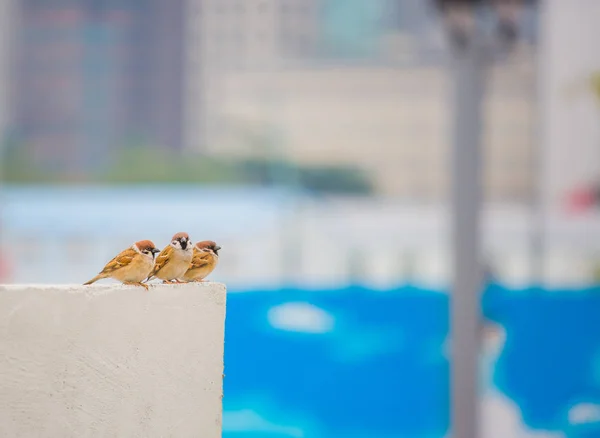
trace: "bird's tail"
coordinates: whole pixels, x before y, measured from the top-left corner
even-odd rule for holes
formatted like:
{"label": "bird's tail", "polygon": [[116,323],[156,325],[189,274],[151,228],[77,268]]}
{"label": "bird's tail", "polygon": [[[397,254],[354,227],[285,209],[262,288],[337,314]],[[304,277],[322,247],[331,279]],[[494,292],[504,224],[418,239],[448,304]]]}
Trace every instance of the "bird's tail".
{"label": "bird's tail", "polygon": [[100,274],[99,274],[90,280],[82,284],[85,285],[89,285],[103,278],[105,278]]}

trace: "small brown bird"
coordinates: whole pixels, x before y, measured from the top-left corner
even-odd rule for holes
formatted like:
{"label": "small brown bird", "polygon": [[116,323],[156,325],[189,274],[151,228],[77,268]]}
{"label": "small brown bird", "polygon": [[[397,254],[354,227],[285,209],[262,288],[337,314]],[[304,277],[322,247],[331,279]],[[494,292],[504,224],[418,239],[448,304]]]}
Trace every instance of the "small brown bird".
{"label": "small brown bird", "polygon": [[216,267],[219,259],[218,252],[221,248],[213,241],[202,241],[195,244],[191,266],[188,269],[183,278],[184,280],[189,282],[196,281],[196,282],[203,281]]}
{"label": "small brown bird", "polygon": [[149,274],[153,270],[155,254],[159,252],[152,241],[148,240],[143,240],[135,243],[130,247],[121,252],[109,262],[106,265],[100,273],[92,279],[83,285],[89,285],[101,279],[108,278],[112,278],[122,282],[121,283],[141,286],[148,290],[148,285],[141,283]]}
{"label": "small brown bird", "polygon": [[155,277],[163,280],[163,283],[170,283],[174,282],[181,283],[181,279],[191,264],[193,252],[193,245],[187,233],[181,232],[175,234],[172,238],[171,243],[164,248],[157,257],[155,265],[147,279],[150,280]]}

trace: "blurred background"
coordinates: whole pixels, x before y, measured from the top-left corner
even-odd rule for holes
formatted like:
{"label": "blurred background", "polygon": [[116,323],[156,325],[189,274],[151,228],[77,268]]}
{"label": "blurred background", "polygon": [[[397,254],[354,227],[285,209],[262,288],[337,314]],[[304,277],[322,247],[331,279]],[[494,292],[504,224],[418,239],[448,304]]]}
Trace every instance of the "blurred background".
{"label": "blurred background", "polygon": [[[162,248],[176,231],[188,231],[193,241],[210,239],[222,246],[220,264],[211,277],[229,286],[225,365],[224,432],[225,438],[338,438],[445,437],[450,431],[448,339],[448,299],[452,276],[450,193],[453,120],[459,110],[453,103],[452,49],[436,2],[425,0],[3,0],[0,4],[0,283],[81,283],[94,276],[111,257],[135,241],[149,238]],[[600,432],[600,152],[600,1],[584,0],[508,1],[519,7],[518,35],[509,51],[488,50],[482,99],[481,241],[487,281],[482,290],[482,308],[486,319],[480,357],[481,437],[600,437]]]}

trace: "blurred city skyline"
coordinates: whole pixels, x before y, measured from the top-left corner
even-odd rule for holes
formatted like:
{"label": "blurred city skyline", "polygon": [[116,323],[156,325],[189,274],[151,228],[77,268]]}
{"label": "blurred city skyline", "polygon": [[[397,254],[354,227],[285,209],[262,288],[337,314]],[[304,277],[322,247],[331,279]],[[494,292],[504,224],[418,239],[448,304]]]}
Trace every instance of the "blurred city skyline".
{"label": "blurred city skyline", "polygon": [[[112,198],[135,197],[136,190],[119,187],[132,183],[151,184],[180,206],[186,203],[176,184],[252,188],[243,195],[263,206],[264,187],[288,189],[285,204],[273,234],[274,259],[282,258],[265,276],[279,281],[307,250],[308,242],[330,241],[328,263],[314,270],[309,259],[303,277],[307,282],[322,274],[348,281],[356,277],[352,272],[374,270],[373,278],[385,278],[386,284],[407,280],[403,273],[413,258],[426,259],[415,269],[432,278],[447,278],[447,274],[446,230],[452,112],[451,61],[439,19],[430,3],[419,0],[285,0],[69,1],[5,1],[0,49],[0,131],[3,171],[3,248],[34,234],[42,247],[51,247],[63,239],[77,241],[88,223],[97,223],[87,211],[73,210],[70,235],[60,234],[53,221],[34,231],[18,224],[30,224],[15,195],[20,184],[39,184],[28,199],[36,206],[47,195],[78,204],[80,198],[40,187],[58,183],[82,188],[110,183],[116,190],[97,201],[110,208]],[[538,8],[524,10],[522,35],[512,53],[496,57],[488,69],[483,131],[485,200],[494,212],[491,222],[505,222],[501,252],[486,247],[494,269],[507,278],[530,279],[534,236],[542,232],[549,266],[564,266],[547,277],[586,281],[593,279],[598,254],[594,245],[580,245],[583,234],[593,236],[600,220],[594,209],[594,186],[600,168],[598,106],[586,80],[600,64],[587,48],[594,36],[594,14],[582,14],[576,7],[554,2],[550,12],[540,19]],[[368,229],[379,237],[368,242],[379,255],[368,262],[372,267],[359,266],[339,248],[364,246]],[[137,227],[132,226],[108,237],[97,257],[108,258]],[[239,236],[228,250],[242,254],[244,245],[258,245],[265,235]],[[196,195],[188,201],[207,211],[219,207],[216,197]],[[224,264],[224,278],[248,281],[253,274]],[[487,242],[499,240],[494,229],[485,229]],[[232,191],[231,208],[245,205]],[[417,250],[407,243],[407,234],[420,242]],[[120,215],[114,208],[107,211],[107,222]],[[87,268],[98,261],[90,257],[80,262]],[[211,226],[209,219],[198,218],[198,226]],[[428,227],[404,218],[423,218]],[[335,198],[338,194],[351,195],[346,201]],[[377,250],[388,239],[388,250]],[[161,203],[148,199],[150,208]],[[15,278],[27,278],[25,270]]]}
{"label": "blurred city skyline", "polygon": [[[445,200],[448,182],[446,158],[449,151],[450,89],[446,66],[448,61],[442,29],[430,3],[418,0],[265,0],[239,1],[184,0],[168,1],[12,1],[7,46],[3,89],[7,90],[2,139],[6,181],[17,182],[153,182],[145,170],[150,165],[165,182],[246,183],[283,182],[331,192],[386,194],[405,199],[436,202]],[[486,102],[485,183],[488,199],[523,203],[534,196],[535,54],[536,14],[530,10],[519,47],[511,57],[493,67],[490,76],[490,95]],[[190,168],[178,172],[174,168],[184,154]],[[296,168],[296,177],[278,178],[290,168]]]}

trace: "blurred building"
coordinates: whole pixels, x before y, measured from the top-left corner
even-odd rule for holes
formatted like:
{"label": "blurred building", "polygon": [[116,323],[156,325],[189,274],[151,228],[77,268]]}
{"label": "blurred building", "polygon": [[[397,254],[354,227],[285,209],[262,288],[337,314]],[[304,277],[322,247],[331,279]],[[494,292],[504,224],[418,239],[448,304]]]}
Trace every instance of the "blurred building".
{"label": "blurred building", "polygon": [[318,34],[319,0],[188,0],[187,18],[186,25],[188,33],[186,100],[185,106],[186,120],[185,143],[190,150],[202,150],[215,145],[215,139],[223,129],[218,108],[224,92],[221,79],[226,72],[261,70],[274,71],[279,68],[284,60],[314,59],[318,52]]}
{"label": "blurred building", "polygon": [[[185,111],[186,115],[185,145],[191,150],[209,150],[215,148],[224,127],[218,108],[222,98],[227,92],[223,87],[223,76],[233,72],[264,72],[275,73],[285,69],[331,66],[358,59],[367,61],[383,57],[392,58],[396,56],[399,47],[405,50],[414,42],[408,42],[405,33],[398,31],[398,12],[404,2],[395,0],[188,0],[187,19],[188,39],[186,63],[187,78]],[[277,99],[277,94],[270,94],[267,99]]]}
{"label": "blurred building", "polygon": [[[448,187],[446,160],[450,145],[450,90],[437,22],[423,2],[380,0],[245,1],[190,0],[196,5],[189,57],[194,60],[189,73],[187,148],[211,154],[238,157],[282,155],[297,163],[315,165],[343,165],[361,168],[371,176],[379,192],[420,200],[442,200]],[[534,61],[530,45],[525,45],[514,58],[491,70],[491,92],[487,103],[486,146],[486,186],[490,199],[521,201],[529,198],[532,188],[531,161],[535,80]],[[257,138],[278,148],[269,150],[257,146]]]}
{"label": "blurred building", "polygon": [[10,83],[10,79],[13,73],[12,69],[13,65],[12,59],[13,55],[12,46],[15,28],[18,21],[16,0],[5,0],[0,3],[0,151],[4,143],[8,134],[12,95]]}
{"label": "blurred building", "polygon": [[566,2],[558,0],[545,0],[542,18],[542,36],[540,40],[540,130],[543,153],[540,164],[543,205],[548,214],[565,208],[568,195],[579,189],[596,187],[600,182],[600,103],[594,94],[591,80],[594,74],[600,72],[600,52],[597,48],[597,43],[600,39],[600,29],[597,18],[600,14],[600,3],[590,0],[577,0]]}
{"label": "blurred building", "polygon": [[[215,153],[250,156],[265,152],[253,148],[253,143],[247,141],[248,133],[262,132],[265,136],[276,126],[278,130],[281,147],[289,159],[304,164],[358,166],[368,172],[383,193],[416,199],[435,200],[443,199],[449,183],[446,170],[450,143],[449,82],[444,70],[436,67],[378,67],[370,66],[339,69],[315,69],[287,71],[272,74],[256,73],[230,74],[222,78],[225,92],[220,105],[225,137],[216,142]],[[533,140],[533,67],[531,63],[517,63],[492,69],[490,93],[486,106],[487,117],[485,133],[486,184],[489,197],[493,199],[522,201],[529,197],[531,189],[531,156]],[[271,93],[280,97],[277,101],[267,100]]]}
{"label": "blurred building", "polygon": [[132,134],[142,136],[141,140],[156,146],[177,150],[182,148],[184,82],[185,74],[184,66],[186,39],[185,17],[187,0],[128,0],[114,3],[120,5],[129,4],[128,9],[130,14],[126,77],[125,93],[129,93],[128,98],[128,117],[123,124],[131,126]]}
{"label": "blurred building", "polygon": [[47,2],[23,0],[19,4],[20,25],[15,38],[15,52],[18,56],[14,80],[15,96],[15,112],[13,121],[18,139],[24,143],[33,157],[48,168],[84,171],[107,160],[110,150],[131,142],[143,142],[165,147],[179,148],[181,141],[181,122],[183,30],[183,0],[159,1],[66,0]]}

